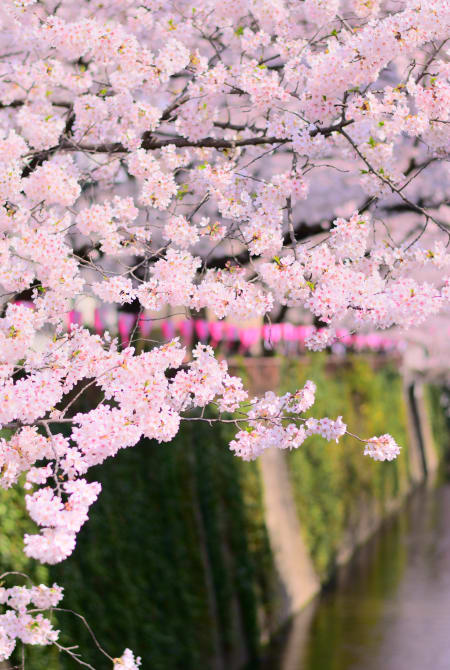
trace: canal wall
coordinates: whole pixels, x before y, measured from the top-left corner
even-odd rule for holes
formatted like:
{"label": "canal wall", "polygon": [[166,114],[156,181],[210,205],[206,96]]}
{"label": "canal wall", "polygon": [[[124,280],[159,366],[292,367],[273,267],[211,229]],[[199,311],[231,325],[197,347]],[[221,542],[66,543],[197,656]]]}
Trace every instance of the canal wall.
{"label": "canal wall", "polygon": [[[347,561],[353,553],[405,499],[411,491],[434,472],[443,453],[436,450],[430,423],[440,426],[439,444],[445,443],[446,427],[438,407],[438,395],[399,373],[399,362],[386,357],[350,356],[340,360],[321,354],[302,359],[269,358],[236,360],[234,366],[255,394],[271,389],[296,390],[309,378],[317,382],[317,397],[312,416],[343,416],[353,432],[366,437],[389,432],[403,448],[400,457],[392,463],[376,463],[362,454],[362,444],[346,437],[338,444],[330,444],[318,437],[310,438],[300,449],[292,452],[270,451],[254,463],[243,463],[226,448],[234,433],[231,425],[186,424],[173,443],[161,445],[146,440],[92,471],[91,476],[102,482],[103,491],[80,535],[75,555],[59,566],[46,568],[25,560],[20,552],[21,538],[32,526],[22,508],[20,495],[10,491],[0,493],[0,568],[28,570],[37,581],[57,581],[66,587],[64,606],[86,615],[103,647],[116,657],[128,646],[143,657],[143,666],[158,670],[238,669],[254,657],[288,618],[304,606],[332,576],[337,566]],[[79,644],[86,660],[100,670],[105,666],[86,630],[75,617],[65,616],[55,624],[64,631],[63,643]],[[57,653],[32,649],[26,665],[29,670],[69,670],[72,666]],[[13,513],[9,512],[7,496],[14,496]]]}
{"label": "canal wall", "polygon": [[[352,431],[366,437],[390,431],[402,447],[402,456],[394,463],[373,463],[362,456],[359,444],[345,438],[337,449],[315,438],[300,449],[289,454],[266,452],[259,461],[266,509],[270,509],[267,526],[276,568],[283,584],[283,593],[290,597],[282,599],[280,617],[293,614],[307,604],[333,574],[336,568],[349,560],[357,548],[374,534],[386,518],[397,510],[414,488],[435,475],[439,462],[439,455],[434,443],[423,384],[398,373],[400,361],[381,357],[355,357],[344,361],[328,357],[316,360],[313,368],[308,360],[266,360],[263,375],[255,360],[247,364],[248,384],[255,393],[263,393],[277,383],[279,390],[294,390],[310,376],[319,385],[314,413],[343,414]],[[296,526],[283,512],[296,507]],[[292,552],[294,536],[296,550]]]}

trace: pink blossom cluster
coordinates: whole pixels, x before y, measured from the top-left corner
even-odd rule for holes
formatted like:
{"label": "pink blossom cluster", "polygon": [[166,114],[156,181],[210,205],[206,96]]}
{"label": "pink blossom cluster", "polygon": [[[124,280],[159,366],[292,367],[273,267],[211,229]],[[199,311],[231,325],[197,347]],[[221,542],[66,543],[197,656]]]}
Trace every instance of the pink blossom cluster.
{"label": "pink blossom cluster", "polygon": [[376,461],[393,461],[400,453],[400,448],[396,443],[392,436],[387,434],[381,436],[370,438],[366,443],[364,454],[369,456]]}
{"label": "pink blossom cluster", "polygon": [[3,606],[4,611],[0,616],[0,662],[9,659],[18,641],[24,644],[39,645],[50,645],[58,639],[59,631],[54,629],[49,619],[43,615],[41,611],[50,610],[57,606],[62,597],[62,588],[55,584],[51,587],[46,586],[42,585],[32,587],[18,586],[7,588],[0,586],[0,607]]}
{"label": "pink blossom cluster", "polygon": [[96,499],[101,489],[100,483],[95,482],[89,483],[82,479],[68,481],[61,487],[63,491],[56,494],[51,487],[42,487],[26,497],[26,506],[31,518],[42,530],[39,535],[25,535],[25,554],[46,563],[55,563],[59,562],[71,554],[75,545],[75,535],[88,518],[88,509]]}
{"label": "pink blossom cluster", "polygon": [[[175,340],[157,348],[137,354],[131,346],[120,351],[115,340],[106,348],[99,336],[90,334],[87,330],[75,326],[69,333],[60,336],[48,350],[35,355],[34,364],[46,369],[13,382],[8,381],[3,385],[2,421],[4,426],[16,421],[38,425],[24,425],[8,440],[2,439],[0,444],[1,486],[6,487],[16,484],[22,472],[26,474],[26,506],[31,517],[40,529],[38,533],[25,535],[25,551],[27,555],[47,563],[58,563],[73,551],[77,533],[88,517],[88,511],[100,492],[100,484],[93,482],[89,483],[83,478],[89,468],[116,454],[118,450],[135,445],[142,436],[166,442],[174,438],[187,411],[215,403],[220,412],[237,412],[248,397],[240,379],[229,374],[226,361],[217,361],[211,347],[200,344],[194,348],[192,361],[183,365],[187,351]],[[253,400],[248,417],[249,423],[261,432],[260,441],[261,447],[286,445],[275,432],[284,431],[285,414],[294,416],[307,410],[313,404],[315,387],[310,381],[301,392],[279,398],[272,393],[261,400]],[[70,438],[52,432],[51,427],[64,420],[71,402],[65,398],[81,383],[92,378],[103,394],[104,400],[99,406],[66,420],[73,426]],[[289,443],[299,445],[302,431],[291,426],[286,433]],[[45,381],[36,400],[36,385],[39,373]],[[276,417],[277,431],[267,426],[268,417]],[[61,399],[66,399],[66,410],[57,409]],[[42,434],[37,427],[46,428]]]}
{"label": "pink blossom cluster", "polygon": [[140,657],[135,657],[133,653],[130,649],[126,649],[121,657],[114,659],[114,663],[113,670],[138,670],[141,664],[141,660]]}
{"label": "pink blossom cluster", "polygon": [[[449,255],[442,253],[439,243],[435,243],[435,251],[396,248],[386,244],[373,246],[370,256],[366,248],[371,227],[366,214],[361,218],[356,211],[349,220],[337,219],[329,239],[310,250],[303,248],[297,249],[297,257],[276,258],[273,262],[261,264],[261,276],[279,302],[290,306],[303,305],[322,321],[334,327],[346,318],[358,328],[358,324],[366,323],[379,328],[386,328],[395,324],[405,327],[420,323],[443,308],[446,299],[445,284],[436,285],[425,281],[420,282],[407,275],[407,271],[425,264],[449,268]],[[318,349],[316,338],[326,336],[322,334],[312,337],[311,348]]]}
{"label": "pink blossom cluster", "polygon": [[319,420],[311,418],[307,419],[301,419],[302,423],[289,422],[289,415],[296,415],[301,414],[310,409],[314,403],[316,387],[312,381],[307,381],[303,389],[297,391],[293,394],[289,393],[281,397],[276,396],[273,392],[266,392],[263,398],[251,400],[251,408],[248,413],[248,428],[238,432],[235,439],[230,444],[230,449],[245,461],[255,460],[266,449],[272,447],[291,450],[299,448],[307,437],[317,434],[330,441],[334,440],[338,442],[340,437],[346,433],[347,429],[340,416],[335,420],[324,418]]}

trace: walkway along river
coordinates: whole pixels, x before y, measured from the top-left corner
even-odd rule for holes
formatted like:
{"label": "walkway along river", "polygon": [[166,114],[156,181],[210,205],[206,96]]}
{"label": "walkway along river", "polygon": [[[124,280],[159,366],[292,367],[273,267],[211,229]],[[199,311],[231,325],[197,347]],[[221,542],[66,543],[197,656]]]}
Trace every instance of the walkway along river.
{"label": "walkway along river", "polygon": [[268,670],[450,670],[450,482],[446,481],[433,488],[420,487],[396,516],[389,520],[367,544],[359,550],[350,563],[339,571],[333,584],[294,618],[270,653],[264,666]]}

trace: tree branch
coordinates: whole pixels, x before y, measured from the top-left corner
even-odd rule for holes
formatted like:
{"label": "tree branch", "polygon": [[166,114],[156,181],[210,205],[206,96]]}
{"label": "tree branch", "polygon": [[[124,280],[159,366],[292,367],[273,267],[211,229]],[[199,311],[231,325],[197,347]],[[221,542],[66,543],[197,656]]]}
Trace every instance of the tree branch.
{"label": "tree branch", "polygon": [[[262,136],[233,140],[228,140],[221,138],[214,138],[208,137],[195,141],[182,137],[158,139],[149,138],[142,141],[141,148],[148,150],[158,150],[170,145],[182,148],[190,147],[195,148],[232,149],[239,147],[279,144],[286,144],[292,140],[287,138],[266,137]],[[58,151],[64,151],[92,153],[104,153],[109,154],[122,153],[126,154],[130,152],[122,143],[84,144],[77,145],[74,141],[63,140],[57,145],[49,149],[28,154],[33,160],[41,161]],[[354,120],[346,120],[329,126],[317,127],[310,131],[310,136],[314,137],[320,134],[326,137],[330,136],[333,132],[341,131],[346,126],[352,124]]]}

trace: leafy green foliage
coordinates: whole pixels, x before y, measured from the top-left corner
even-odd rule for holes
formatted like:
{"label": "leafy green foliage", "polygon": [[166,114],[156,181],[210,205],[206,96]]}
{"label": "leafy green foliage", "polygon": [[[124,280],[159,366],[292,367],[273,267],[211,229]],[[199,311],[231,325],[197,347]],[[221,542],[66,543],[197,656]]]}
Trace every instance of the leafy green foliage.
{"label": "leafy green foliage", "polygon": [[337,445],[330,444],[318,436],[310,437],[301,448],[288,456],[298,511],[306,540],[319,575],[323,581],[332,575],[338,552],[351,520],[358,516],[358,507],[375,505],[382,515],[388,503],[407,491],[409,478],[408,469],[408,449],[406,425],[406,411],[400,376],[390,364],[375,371],[368,358],[355,355],[347,358],[345,363],[334,365],[326,355],[315,355],[309,363],[286,361],[283,377],[283,391],[296,389],[307,379],[313,379],[317,385],[316,403],[310,412],[311,416],[335,418],[341,414],[352,432],[364,438],[389,432],[402,447],[402,453],[396,461],[377,464],[367,457],[363,457],[363,444],[346,435]]}
{"label": "leafy green foliage", "polygon": [[[268,594],[272,565],[260,502],[260,487],[256,464],[242,464],[226,448],[228,427],[219,425],[212,431],[205,423],[195,422],[185,425],[180,435],[168,446],[145,441],[91,472],[102,482],[103,492],[92,512],[90,521],[81,531],[76,551],[70,559],[52,570],[52,576],[66,587],[65,606],[84,614],[91,623],[102,645],[113,655],[119,655],[126,646],[134,649],[152,670],[177,668],[196,669],[208,666],[213,655],[230,658],[243,638],[249,656],[257,652],[259,633],[257,619],[258,609],[271,600]],[[104,662],[77,619],[68,617],[61,626],[65,633],[67,643],[77,641],[93,665],[102,669]],[[72,668],[72,662],[66,661],[63,667]]]}
{"label": "leafy green foliage", "polygon": [[430,384],[426,388],[426,394],[425,399],[431,425],[434,445],[441,459],[448,458],[450,450],[450,417],[448,413],[448,409],[450,402],[450,392],[448,388],[443,388],[439,386]]}

